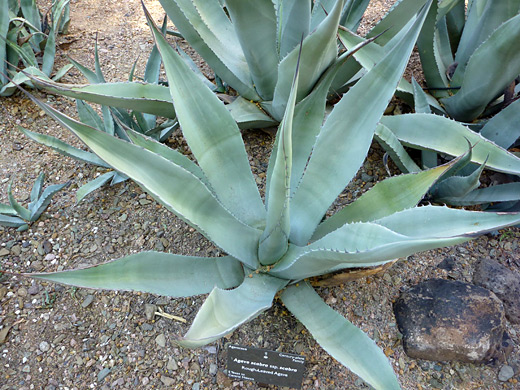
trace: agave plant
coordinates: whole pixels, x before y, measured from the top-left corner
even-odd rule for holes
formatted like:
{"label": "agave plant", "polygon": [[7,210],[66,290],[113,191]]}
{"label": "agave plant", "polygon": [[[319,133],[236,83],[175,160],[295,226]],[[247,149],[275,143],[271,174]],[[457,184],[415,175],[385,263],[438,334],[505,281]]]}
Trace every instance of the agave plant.
{"label": "agave plant", "polygon": [[9,227],[16,227],[18,231],[22,231],[27,230],[30,224],[38,220],[42,214],[49,205],[54,195],[68,185],[68,183],[53,185],[43,189],[43,184],[46,177],[42,172],[38,177],[33,185],[30,195],[30,202],[26,208],[17,202],[12,193],[12,182],[8,188],[8,193],[9,205],[0,203],[0,224]]}
{"label": "agave plant", "polygon": [[204,258],[154,252],[144,252],[85,269],[29,275],[36,278],[85,287],[143,291],[177,297],[209,293],[187,333],[176,341],[179,345],[193,348],[215,341],[268,309],[278,293],[283,303],[307,328],[325,350],[376,389],[399,389],[398,381],[384,353],[360,330],[326,304],[305,279],[352,267],[367,267],[384,264],[419,251],[464,242],[479,233],[518,222],[520,215],[512,213],[482,213],[431,206],[415,207],[427,190],[451,165],[443,166],[417,173],[392,177],[377,184],[358,199],[333,216],[321,222],[328,208],[357,172],[369,148],[377,125],[400,79],[427,12],[426,6],[387,55],[340,100],[324,121],[327,90],[342,62],[338,60],[306,98],[296,105],[300,73],[294,71],[291,91],[269,163],[264,203],[254,180],[238,126],[221,101],[189,68],[154,25],[150,15],[146,13],[169,79],[169,88],[183,133],[196,159],[196,163],[166,146],[136,132],[128,131],[131,143],[71,119],[36,99],[35,103],[76,135],[105,162],[130,177],[167,208],[199,231],[229,255],[216,258]]}
{"label": "agave plant", "polygon": [[[4,0],[0,5],[0,96],[9,96],[16,90],[16,86],[9,82],[8,76],[12,78],[17,75],[16,67],[21,60],[27,71],[50,77],[54,66],[56,37],[58,33],[66,33],[70,20],[69,0],[63,0],[55,1],[46,13],[42,15],[37,6],[35,0]],[[52,80],[59,80],[71,67],[67,66],[59,70]],[[21,73],[15,81],[19,81],[24,77]],[[39,67],[41,63],[41,72]]]}

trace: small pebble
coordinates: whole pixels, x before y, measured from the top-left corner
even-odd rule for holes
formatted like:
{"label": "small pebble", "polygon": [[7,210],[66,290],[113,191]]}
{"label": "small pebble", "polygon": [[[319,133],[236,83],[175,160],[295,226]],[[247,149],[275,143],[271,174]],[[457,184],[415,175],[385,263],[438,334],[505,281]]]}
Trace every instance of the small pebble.
{"label": "small pebble", "polygon": [[498,380],[502,382],[505,382],[512,378],[514,375],[514,371],[512,367],[508,365],[505,365],[501,367],[501,368],[498,375]]}
{"label": "small pebble", "polygon": [[178,367],[177,363],[173,357],[170,357],[168,361],[167,367],[166,368],[171,371],[174,371],[178,369]]}
{"label": "small pebble", "polygon": [[50,350],[50,346],[48,342],[44,341],[43,341],[39,344],[39,348],[42,352],[46,352]]}
{"label": "small pebble", "polygon": [[81,305],[83,308],[87,308],[90,304],[91,305],[94,299],[94,296],[90,294],[86,296]]}
{"label": "small pebble", "polygon": [[152,304],[145,304],[144,307],[144,309],[147,320],[149,320],[149,321],[153,319],[156,311],[157,311],[157,309],[156,305]]}
{"label": "small pebble", "polygon": [[164,334],[161,334],[157,336],[155,340],[158,345],[162,348],[164,348],[166,345],[166,339]]}
{"label": "small pebble", "polygon": [[162,383],[166,386],[173,386],[175,384],[175,380],[173,378],[163,375],[162,375],[160,379]]}

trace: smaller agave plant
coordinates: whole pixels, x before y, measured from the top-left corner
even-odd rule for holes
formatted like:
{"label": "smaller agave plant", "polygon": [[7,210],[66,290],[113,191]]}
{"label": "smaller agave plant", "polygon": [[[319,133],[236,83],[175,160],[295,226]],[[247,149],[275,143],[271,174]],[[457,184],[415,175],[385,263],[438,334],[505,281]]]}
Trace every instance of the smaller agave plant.
{"label": "smaller agave plant", "polygon": [[[56,51],[56,36],[60,33],[66,33],[70,20],[70,9],[69,0],[57,0],[53,2],[51,8],[43,15],[39,10],[35,0],[3,0],[0,4],[0,96],[8,96],[16,91],[16,85],[9,82],[9,77],[14,78],[16,83],[23,82],[29,82],[23,74],[16,72],[16,67],[20,61],[24,64],[26,71],[46,77],[50,77],[53,70]],[[72,66],[65,66],[56,73],[52,80],[59,80]]]}
{"label": "smaller agave plant", "polygon": [[324,121],[327,92],[342,59],[322,76],[319,83],[305,99],[296,104],[300,76],[296,65],[286,110],[279,128],[269,163],[264,202],[256,185],[238,126],[224,105],[189,68],[154,25],[150,15],[146,14],[164,64],[180,126],[197,163],[165,145],[135,132],[128,131],[131,143],[73,120],[34,98],[35,103],[75,134],[104,161],[135,181],[158,201],[209,239],[228,254],[223,257],[204,258],[154,252],[143,252],[85,269],[28,275],[35,278],[85,287],[143,291],[175,297],[182,297],[209,293],[187,333],[176,340],[179,345],[194,348],[213,342],[269,309],[277,296],[327,352],[376,389],[389,390],[400,388],[397,378],[386,356],[369,337],[324,302],[305,278],[355,267],[368,267],[382,265],[415,252],[465,242],[480,233],[519,222],[520,215],[513,213],[481,213],[435,206],[415,207],[425,193],[451,164],[420,172],[389,178],[375,185],[358,199],[322,222],[327,210],[357,172],[369,150],[375,129],[401,77],[427,12],[425,6],[388,54],[344,95]]}
{"label": "smaller agave plant", "polygon": [[41,173],[36,180],[32,188],[30,195],[30,202],[26,208],[16,201],[12,193],[12,182],[8,188],[8,193],[9,205],[0,203],[0,224],[9,227],[16,227],[18,231],[24,231],[28,229],[30,224],[38,220],[42,214],[49,205],[54,195],[61,190],[66,187],[69,183],[48,186],[47,188],[43,189],[43,185],[45,178],[45,174]]}

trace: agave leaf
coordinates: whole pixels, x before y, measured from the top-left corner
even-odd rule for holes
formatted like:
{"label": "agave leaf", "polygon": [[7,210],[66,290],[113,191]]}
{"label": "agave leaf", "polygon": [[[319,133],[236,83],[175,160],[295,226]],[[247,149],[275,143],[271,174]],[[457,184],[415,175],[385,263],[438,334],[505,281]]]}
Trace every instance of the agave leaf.
{"label": "agave leaf", "polygon": [[[516,224],[520,219],[520,213],[494,213],[469,211],[444,207],[428,206],[423,206],[399,212],[376,221],[375,222],[396,232],[411,237],[437,237],[462,236],[468,239],[478,235],[510,225]],[[413,225],[409,221],[414,221]]]}
{"label": "agave leaf", "polygon": [[471,161],[480,165],[487,161],[486,166],[497,171],[516,174],[520,174],[520,159],[464,126],[452,120],[434,114],[407,114],[396,116],[386,116],[381,119],[381,123],[389,128],[405,145],[423,149],[427,149],[455,156],[463,155],[467,150],[467,141],[473,145]]}
{"label": "agave leaf", "polygon": [[[379,182],[352,203],[349,204],[319,225],[316,230],[311,240],[315,241],[346,224],[354,222],[369,222],[408,208],[416,206],[430,188],[453,164],[454,162],[435,168],[429,170],[392,177]],[[379,205],[375,208],[373,205]]]}
{"label": "agave leaf", "polygon": [[105,126],[102,120],[94,109],[83,101],[76,98],[76,107],[80,121],[89,126],[95,128],[99,130],[104,131]]}
{"label": "agave leaf", "polygon": [[167,87],[154,84],[146,84],[138,82],[123,82],[83,85],[72,85],[50,82],[39,78],[31,78],[32,82],[49,92],[112,107],[116,107],[148,113],[173,119],[176,117],[169,91]]}
{"label": "agave leaf", "polygon": [[[37,201],[40,197],[42,193],[43,188],[43,184],[45,176],[43,172],[38,176],[38,177],[33,185],[30,195],[31,203],[33,203]],[[31,208],[30,204],[29,206],[29,210]]]}
{"label": "agave leaf", "polygon": [[[356,59],[367,71],[373,68],[391,49],[402,37],[406,33],[407,29],[405,25],[386,45],[382,47],[375,43],[366,46],[355,54]],[[340,40],[347,48],[351,48],[367,40],[347,30],[341,29],[338,32]],[[412,86],[406,79],[402,78],[399,83],[397,89],[400,92],[405,96],[413,96],[414,90]],[[440,111],[444,111],[439,104],[431,95],[425,94],[428,104]],[[352,67],[352,72],[357,71],[357,67]],[[345,75],[342,75],[343,80],[345,80]],[[376,38],[375,36],[370,39]]]}
{"label": "agave leaf", "polygon": [[31,215],[30,211],[18,203],[14,197],[12,193],[12,182],[10,182],[8,188],[8,199],[11,206],[22,219],[26,221],[30,221]]}
{"label": "agave leaf", "polygon": [[16,211],[12,206],[5,204],[0,203],[0,214],[3,214],[15,216],[17,215]]}
{"label": "agave leaf", "polygon": [[[218,97],[207,88],[203,84],[182,60],[154,25],[151,17],[145,9],[147,19],[162,57],[166,73],[168,77],[171,95],[176,107],[177,115],[184,136],[194,155],[220,201],[226,207],[241,221],[251,226],[260,227],[265,219],[265,209],[251,171],[247,155],[238,126]],[[199,104],[204,101],[204,105]]]}
{"label": "agave leaf", "polygon": [[193,174],[195,176],[209,188],[211,187],[201,168],[184,155],[177,151],[151,138],[145,136],[134,131],[130,130],[127,133],[131,141],[135,144],[153,152],[182,167]]}
{"label": "agave leaf", "polygon": [[388,390],[394,389],[398,390],[400,387],[391,365],[381,349],[362,331],[326,304],[307,282],[288,287],[282,292],[281,299],[289,311],[306,327],[316,340],[330,355],[352,371],[375,389]]}
{"label": "agave leaf", "polygon": [[42,69],[43,73],[50,77],[54,66],[55,57],[56,53],[56,45],[55,47],[56,39],[56,34],[54,28],[51,29],[48,35],[45,47],[43,56]]}
{"label": "agave leaf", "polygon": [[108,262],[82,269],[58,272],[26,274],[32,278],[47,280],[64,284],[87,288],[133,291],[139,291],[174,297],[184,297],[208,293],[216,286],[223,288],[231,288],[237,286],[243,280],[243,269],[239,261],[229,256],[218,258],[192,257],[166,253],[148,251],[128,256]]}
{"label": "agave leaf", "polygon": [[102,83],[97,74],[93,71],[89,69],[73,59],[69,57],[69,60],[75,68],[77,68],[89,82],[89,83],[94,84]]}
{"label": "agave leaf", "polygon": [[357,30],[365,12],[371,0],[347,0],[344,7],[342,16],[340,22],[341,25],[351,30]]}
{"label": "agave leaf", "polygon": [[380,36],[377,41],[379,45],[385,45],[400,31],[394,26],[403,26],[407,24],[409,20],[413,19],[416,14],[420,12],[423,6],[427,5],[431,1],[427,0],[402,0],[395,3],[393,7],[389,11],[373,29],[367,34],[366,38],[371,38],[388,30],[388,32]]}
{"label": "agave leaf", "polygon": [[[505,22],[519,13],[520,3],[518,0],[513,0],[483,1],[479,0],[473,2],[468,8],[468,16],[460,40],[455,58],[455,61],[459,64],[453,76],[454,83],[461,83],[465,73],[466,66],[471,56],[475,53],[477,48]],[[486,56],[485,58],[490,59],[495,58]]]}
{"label": "agave leaf", "polygon": [[466,195],[480,186],[479,178],[485,166],[485,163],[471,174],[467,176],[455,176],[449,177],[436,184],[435,191],[431,195],[433,196],[436,202],[443,202],[448,203],[448,199],[467,196]]}
{"label": "agave leaf", "polygon": [[422,171],[412,159],[399,140],[390,129],[380,123],[376,129],[374,137],[394,162],[401,171],[405,173]]}
{"label": "agave leaf", "polygon": [[286,251],[288,246],[288,239],[290,232],[290,206],[289,202],[291,194],[292,150],[292,129],[299,75],[297,66],[295,73],[293,84],[289,98],[288,105],[278,131],[277,140],[277,151],[274,159],[269,162],[274,165],[269,178],[270,182],[266,196],[267,213],[266,220],[266,226],[259,243],[259,259],[262,265],[268,265],[272,264],[282,257]]}
{"label": "agave leaf", "polygon": [[116,175],[116,171],[111,171],[103,174],[99,176],[95,179],[90,181],[78,189],[76,195],[76,202],[78,203],[82,201],[87,195],[100,188],[109,181]]}
{"label": "agave leaf", "polygon": [[[414,101],[414,107],[416,113],[431,113],[430,107],[428,103],[427,96],[425,92],[417,82],[413,76],[412,81]],[[421,152],[421,158],[422,166],[426,168],[431,168],[437,166],[437,162],[438,158],[437,153],[430,151],[425,150]]]}
{"label": "agave leaf", "polygon": [[417,18],[406,37],[401,41],[366,75],[337,103],[325,123],[317,139],[303,178],[291,201],[291,242],[300,245],[305,245],[311,237],[314,230],[329,207],[355,174],[365,157],[370,146],[376,126],[394,92],[403,72],[426,13],[427,7]]}
{"label": "agave leaf", "polygon": [[511,202],[520,200],[520,182],[512,182],[514,183],[509,183],[482,188],[474,190],[462,197],[450,198],[448,197],[443,200],[450,204],[457,206],[468,206],[496,202]]}
{"label": "agave leaf", "polygon": [[7,56],[7,47],[5,43],[3,43],[7,41],[7,37],[9,30],[9,7],[8,2],[4,1],[0,6],[0,86],[2,86],[10,81],[6,78],[7,72],[7,66],[6,62]]}
{"label": "agave leaf", "polygon": [[11,227],[19,228],[26,225],[26,222],[22,219],[18,217],[14,216],[9,216],[0,214],[0,225]]}
{"label": "agave leaf", "polygon": [[79,160],[101,167],[109,168],[111,167],[93,153],[89,152],[73,147],[66,143],[54,137],[30,131],[21,127],[18,127],[27,137],[41,144],[49,147],[61,154]]}
{"label": "agave leaf", "polygon": [[[308,36],[310,30],[311,10],[311,1],[289,0],[279,2],[278,15],[279,20],[278,33],[279,58],[282,59],[300,44],[301,40]],[[341,1],[336,1],[337,3]]]}
{"label": "agave leaf", "polygon": [[277,119],[281,119],[286,108],[291,89],[294,71],[299,58],[299,67],[300,79],[296,99],[297,102],[304,98],[310,91],[324,71],[334,62],[337,56],[337,41],[336,36],[343,0],[338,0],[332,11],[323,21],[312,34],[308,35],[303,41],[301,52],[301,59],[299,56],[299,48],[295,47],[280,63],[278,69],[278,81],[276,85],[272,107],[273,107],[272,114]]}
{"label": "agave leaf", "polygon": [[447,112],[456,119],[462,121],[471,121],[482,113],[490,101],[504,90],[520,73],[520,40],[517,39],[520,34],[520,13],[503,24],[481,45],[475,51],[469,59],[462,82],[461,89],[454,95],[442,100]]}
{"label": "agave leaf", "polygon": [[219,89],[217,85],[213,84],[210,80],[208,80],[204,74],[198,67],[190,56],[183,51],[179,46],[176,47],[177,51],[180,55],[181,57],[190,68],[204,83],[207,86],[213,91],[217,91]]}
{"label": "agave leaf", "polygon": [[238,96],[232,103],[227,105],[226,107],[229,111],[241,129],[262,128],[274,126],[278,125],[278,122],[273,119],[269,116],[261,109],[256,104]]}
{"label": "agave leaf", "polygon": [[492,141],[499,146],[507,149],[513,145],[520,136],[520,128],[517,123],[520,123],[520,100],[516,100],[489,120],[480,131],[480,134],[484,137]]}
{"label": "agave leaf", "polygon": [[[236,33],[250,70],[252,79],[258,95],[264,100],[272,100],[273,94],[277,79],[278,59],[278,54],[276,45],[277,39],[276,35],[277,25],[275,9],[271,0],[226,0],[226,8],[230,15]],[[299,2],[309,4],[310,9],[310,2]],[[298,38],[301,39],[301,33]],[[304,20],[301,24],[305,24]]]}
{"label": "agave leaf", "polygon": [[70,184],[68,181],[67,183],[48,186],[43,192],[39,198],[38,198],[37,202],[29,204],[29,209],[31,214],[29,221],[32,222],[36,221],[41,215],[45,209],[49,206],[53,196],[58,192]]}
{"label": "agave leaf", "polygon": [[267,309],[271,307],[275,294],[287,284],[287,280],[280,279],[264,274],[253,273],[249,277],[245,277],[243,283],[234,290],[223,290],[218,287],[214,288],[201,307],[187,333],[177,343],[184,347],[195,348],[212,342],[230,333],[239,326],[255,318]]}
{"label": "agave leaf", "polygon": [[[40,19],[40,14],[35,0],[21,0],[20,4],[22,11],[23,16],[30,24],[32,26],[37,28],[37,31],[40,31],[41,22]],[[34,45],[38,48],[40,43],[44,38],[40,35],[35,34],[31,39]]]}
{"label": "agave leaf", "polygon": [[449,96],[448,91],[443,89],[449,85],[445,72],[441,71],[442,65],[436,55],[436,36],[438,8],[438,1],[434,1],[428,15],[420,35],[417,42],[418,49],[425,78],[428,85],[432,89],[432,93],[437,97]]}
{"label": "agave leaf", "polygon": [[[215,72],[220,77],[236,90],[240,95],[249,100],[260,100],[254,89],[247,64],[244,56],[237,54],[237,50],[241,50],[237,40],[237,45],[229,45],[229,42],[222,41],[215,35],[215,31],[211,31],[201,17],[197,9],[194,5],[191,0],[159,0],[161,4],[168,16],[179,30],[183,36],[210,66]],[[210,0],[214,3],[216,0]],[[200,2],[199,6],[204,2]]]}

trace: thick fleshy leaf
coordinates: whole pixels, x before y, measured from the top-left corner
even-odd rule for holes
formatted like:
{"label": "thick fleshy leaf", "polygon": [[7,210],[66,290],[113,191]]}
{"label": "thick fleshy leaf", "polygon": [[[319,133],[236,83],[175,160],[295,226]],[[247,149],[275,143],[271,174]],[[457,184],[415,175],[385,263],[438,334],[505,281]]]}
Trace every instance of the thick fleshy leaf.
{"label": "thick fleshy leaf", "polygon": [[19,130],[23,132],[29,138],[43,145],[50,147],[59,153],[69,157],[95,165],[107,168],[111,167],[93,153],[89,152],[73,147],[66,143],[54,137],[30,131],[19,126]]}
{"label": "thick fleshy leaf", "polygon": [[[256,90],[262,100],[272,100],[277,79],[278,59],[276,30],[277,32],[277,25],[275,8],[271,0],[226,0],[226,8],[231,18],[233,25],[250,70],[252,79]],[[301,40],[301,33],[297,39]]]}
{"label": "thick fleshy leaf", "polygon": [[78,203],[82,201],[87,195],[100,188],[109,181],[113,179],[116,174],[115,170],[103,174],[99,176],[95,179],[90,181],[79,188],[76,194],[76,202]]}
{"label": "thick fleshy leaf", "polygon": [[54,66],[55,57],[56,53],[56,33],[52,27],[47,37],[47,41],[45,47],[43,57],[42,70],[46,75],[50,77]]}
{"label": "thick fleshy leaf", "polygon": [[99,130],[104,131],[104,125],[103,121],[99,116],[95,110],[89,105],[81,100],[76,99],[76,108],[80,121],[89,126],[95,128]]}
{"label": "thick fleshy leaf", "polygon": [[29,221],[31,218],[31,212],[27,209],[17,202],[12,193],[12,182],[10,182],[8,188],[8,199],[11,206],[16,212],[18,216],[19,216],[26,221]]}
{"label": "thick fleshy leaf", "polygon": [[5,215],[0,214],[0,225],[1,225],[9,227],[14,227],[19,228],[23,226],[26,226],[26,221],[18,217]]}
{"label": "thick fleshy leaf", "polygon": [[400,211],[416,206],[435,182],[449,169],[452,164],[448,164],[425,171],[392,177],[379,182],[371,188],[355,201],[347,205],[341,210],[320,224],[317,228],[312,238],[312,242],[318,240],[333,231],[348,223],[357,222],[369,222]]}
{"label": "thick fleshy leaf", "polygon": [[259,100],[259,97],[255,91],[245,57],[240,51],[240,47],[236,36],[234,40],[237,45],[233,45],[228,41],[222,40],[214,34],[219,34],[219,29],[211,30],[205,22],[199,13],[203,8],[205,2],[212,3],[219,2],[215,0],[207,0],[198,2],[199,10],[195,6],[192,0],[159,0],[161,4],[168,16],[179,30],[183,36],[210,66],[220,78],[225,81],[242,96],[249,100]]}
{"label": "thick fleshy leaf", "polygon": [[[470,211],[433,206],[424,206],[402,211],[375,221],[376,223],[386,227],[398,233],[406,235],[410,237],[436,237],[463,236],[468,238],[520,222],[520,213],[493,213]],[[414,220],[414,224],[409,222]]]}
{"label": "thick fleshy leaf", "polygon": [[278,122],[273,119],[269,116],[261,109],[256,104],[238,96],[234,101],[226,106],[236,122],[241,129],[266,128],[267,127],[277,126]]}
{"label": "thick fleshy leaf", "polygon": [[379,123],[374,134],[374,139],[379,143],[401,171],[405,173],[418,172],[422,169],[414,162],[393,132],[385,126]]}
{"label": "thick fleshy leaf", "polygon": [[[427,95],[415,79],[416,78],[412,77],[412,81],[414,101],[414,107],[416,113],[431,113],[430,107],[428,103]],[[431,168],[437,166],[438,157],[436,152],[424,150],[421,153],[421,160],[423,168]]]}
{"label": "thick fleshy leaf", "polygon": [[506,149],[512,146],[519,137],[520,139],[520,126],[517,125],[520,123],[520,100],[517,100],[501,111],[488,121],[481,130],[480,134],[484,137],[492,141],[496,144]]}
{"label": "thick fleshy leaf", "polygon": [[116,107],[148,113],[169,118],[176,118],[175,112],[169,90],[167,87],[154,84],[148,84],[137,82],[124,82],[82,85],[73,85],[57,83],[46,81],[39,77],[30,80],[40,87],[51,93],[57,94],[108,106]]}
{"label": "thick fleshy leaf", "polygon": [[37,201],[33,203],[29,204],[29,209],[31,213],[30,222],[33,222],[37,220],[49,205],[51,201],[53,196],[58,192],[70,184],[69,182],[66,183],[48,186],[43,192]]}
{"label": "thick fleshy leaf", "polygon": [[169,82],[170,92],[176,107],[177,117],[186,140],[199,165],[203,170],[220,202],[240,220],[246,224],[255,227],[261,227],[265,219],[265,209],[251,171],[248,158],[239,128],[234,120],[218,97],[206,87],[202,83],[183,61],[153,24],[151,17],[145,9],[147,19],[162,57],[164,66]]}
{"label": "thick fleshy leaf", "polygon": [[367,335],[326,304],[308,283],[302,283],[288,287],[282,292],[281,299],[287,308],[308,330],[325,351],[369,384],[375,389],[384,390],[401,389],[391,365],[382,351]]}
{"label": "thick fleshy leaf", "polygon": [[7,66],[6,62],[7,56],[7,47],[5,43],[9,29],[9,5],[7,1],[3,1],[0,5],[0,87],[8,83],[7,74]]}
{"label": "thick fleshy leaf", "polygon": [[[460,90],[453,96],[443,99],[442,102],[450,116],[460,121],[472,121],[485,111],[486,106],[510,84],[520,73],[520,35],[520,14],[503,24],[481,45],[475,51],[471,56],[465,70]],[[485,68],[481,64],[486,64]]]}
{"label": "thick fleshy leaf", "polygon": [[[31,203],[35,203],[40,197],[42,193],[43,189],[43,185],[45,177],[44,173],[42,172],[35,181],[32,188],[30,195],[30,197]],[[29,204],[29,209],[31,208]]]}
{"label": "thick fleshy leaf", "polygon": [[514,182],[474,190],[463,197],[449,198],[443,199],[449,204],[457,206],[463,206],[480,205],[495,202],[512,202],[520,200],[520,183]]}
{"label": "thick fleshy leaf", "polygon": [[289,98],[288,105],[278,131],[275,159],[270,161],[273,166],[269,179],[270,181],[266,195],[267,214],[266,219],[266,226],[259,243],[259,259],[262,265],[271,265],[281,258],[288,248],[288,240],[290,232],[290,209],[292,158],[292,143],[293,135],[292,131],[296,97],[299,76],[297,67],[295,71],[294,81]]}
{"label": "thick fleshy leaf", "polygon": [[212,342],[230,333],[242,324],[255,318],[270,307],[276,293],[286,285],[288,281],[263,274],[254,273],[244,278],[243,284],[232,290],[223,290],[217,287],[211,292],[199,310],[190,328],[183,338],[179,339],[177,343],[184,347],[195,348]]}
{"label": "thick fleshy leaf", "polygon": [[448,204],[450,198],[464,197],[473,190],[479,187],[480,183],[479,179],[486,164],[482,164],[481,166],[469,175],[465,176],[453,176],[443,179],[435,186],[435,190],[431,192],[432,197],[434,198],[436,202],[444,202]]}
{"label": "thick fleshy leaf", "polygon": [[[466,70],[466,66],[471,56],[475,53],[477,48],[495,32],[504,22],[518,14],[520,7],[520,0],[502,0],[486,1],[476,0],[471,3],[468,8],[468,15],[456,53],[455,60],[458,64],[457,69],[453,77],[454,82],[460,84]],[[494,61],[495,57],[485,57],[489,60]]]}
{"label": "thick fleshy leaf", "polygon": [[131,178],[144,188],[158,201],[182,219],[198,229],[203,234],[228,253],[239,259],[252,268],[256,268],[257,262],[257,247],[261,231],[248,226],[238,220],[217,200],[206,186],[190,172],[156,154],[132,144],[87,126],[70,118],[35,98],[26,92],[29,97],[43,110],[65,127],[75,133],[95,153],[111,166]]}
{"label": "thick fleshy leaf", "polygon": [[17,215],[16,211],[12,206],[5,204],[0,203],[0,214],[12,215],[13,216]]}
{"label": "thick fleshy leaf", "polygon": [[284,0],[279,3],[278,15],[279,21],[278,43],[279,49],[279,57],[282,59],[300,44],[301,40],[305,38],[309,34],[311,17],[311,1],[291,0]]}
{"label": "thick fleshy leaf", "polygon": [[243,278],[243,268],[239,261],[231,257],[211,258],[186,256],[157,252],[143,252],[83,269],[46,273],[33,273],[25,275],[34,278],[87,288],[138,291],[173,297],[184,297],[208,293],[216,286],[223,288],[231,288],[239,285]]}
{"label": "thick fleshy leaf", "polygon": [[338,0],[332,11],[323,21],[312,34],[308,35],[303,41],[300,58],[299,52],[299,48],[295,47],[280,63],[278,70],[278,81],[275,89],[272,114],[277,119],[282,119],[289,97],[295,68],[299,59],[299,70],[300,76],[299,86],[296,98],[297,102],[304,98],[311,90],[325,70],[333,63],[337,56],[337,43],[336,35],[342,8],[343,0]]}
{"label": "thick fleshy leaf", "polygon": [[520,159],[459,123],[441,116],[430,114],[406,114],[397,116],[386,116],[381,119],[381,123],[386,126],[406,145],[416,148],[432,150],[454,156],[463,155],[467,150],[468,140],[473,146],[471,161],[480,165],[487,160],[486,167],[502,172],[520,174]]}
{"label": "thick fleshy leaf", "polygon": [[182,167],[193,174],[195,176],[209,188],[211,187],[201,168],[187,157],[176,150],[169,147],[151,138],[145,136],[134,131],[130,130],[127,133],[131,141],[135,144],[153,152]]}
{"label": "thick fleshy leaf", "polygon": [[291,242],[300,245],[306,245],[325,212],[355,174],[365,158],[371,143],[375,129],[401,77],[427,11],[426,7],[404,38],[368,73],[337,103],[325,123],[317,139],[303,178],[291,201]]}

